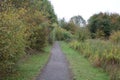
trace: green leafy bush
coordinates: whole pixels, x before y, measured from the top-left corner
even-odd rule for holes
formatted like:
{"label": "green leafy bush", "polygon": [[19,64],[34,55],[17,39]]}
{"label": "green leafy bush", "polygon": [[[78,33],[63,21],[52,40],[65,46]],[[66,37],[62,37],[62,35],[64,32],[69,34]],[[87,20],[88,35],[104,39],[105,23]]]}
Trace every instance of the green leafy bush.
{"label": "green leafy bush", "polygon": [[52,35],[54,35],[55,40],[70,40],[74,37],[73,36],[69,31],[67,31],[64,29],[60,27],[55,27],[52,33]]}
{"label": "green leafy bush", "polygon": [[74,49],[79,50],[80,44],[77,40],[73,40],[75,41],[72,41],[69,45]]}
{"label": "green leafy bush", "polygon": [[89,38],[90,38],[90,34],[88,29],[85,27],[81,27],[77,29],[79,30],[76,31],[77,40],[80,41],[84,41]]}
{"label": "green leafy bush", "polygon": [[[120,30],[120,22],[119,24],[120,20],[120,15],[116,13],[105,13],[107,12],[103,13],[101,12],[97,14],[94,14],[93,17],[92,15],[88,21],[88,27],[92,35],[91,37],[96,38],[101,38],[108,39],[110,36],[113,30],[114,31]],[[93,35],[94,34],[96,35]]]}
{"label": "green leafy bush", "polygon": [[110,40],[114,43],[115,43],[119,44],[120,42],[120,31],[116,31],[118,32],[113,32],[111,36],[110,35]]}

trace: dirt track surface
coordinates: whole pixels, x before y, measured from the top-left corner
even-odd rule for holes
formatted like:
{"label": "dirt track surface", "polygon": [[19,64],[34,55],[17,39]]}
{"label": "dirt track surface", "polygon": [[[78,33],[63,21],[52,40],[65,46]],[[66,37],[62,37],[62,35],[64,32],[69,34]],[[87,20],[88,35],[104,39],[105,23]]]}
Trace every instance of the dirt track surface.
{"label": "dirt track surface", "polygon": [[65,57],[61,50],[61,49],[58,42],[55,42],[51,51],[51,55],[50,59],[48,63],[45,67],[41,73],[37,78],[36,80],[71,80],[70,77],[70,71],[69,71],[67,62]]}

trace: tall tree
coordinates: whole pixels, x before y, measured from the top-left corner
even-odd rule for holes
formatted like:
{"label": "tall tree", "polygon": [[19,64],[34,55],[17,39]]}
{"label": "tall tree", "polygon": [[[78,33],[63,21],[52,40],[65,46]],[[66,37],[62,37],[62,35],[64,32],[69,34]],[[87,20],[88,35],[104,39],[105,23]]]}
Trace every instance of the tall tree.
{"label": "tall tree", "polygon": [[103,37],[104,37],[108,38],[113,30],[119,30],[120,28],[119,24],[120,26],[119,20],[120,22],[120,15],[116,14],[104,13],[100,13],[98,14],[94,14],[93,17],[92,15],[88,21],[88,27],[91,33],[96,35],[96,34],[100,33],[103,34],[104,33]]}
{"label": "tall tree", "polygon": [[51,19],[51,23],[58,23],[57,20],[57,16],[55,14],[53,6],[52,6],[50,1],[46,0],[41,0],[39,1],[43,1],[42,2],[40,6],[40,11],[44,12],[43,15],[45,15],[50,21]]}
{"label": "tall tree", "polygon": [[72,22],[76,25],[82,27],[86,25],[86,21],[84,20],[82,16],[78,15],[79,16],[75,16],[70,19],[70,22]]}

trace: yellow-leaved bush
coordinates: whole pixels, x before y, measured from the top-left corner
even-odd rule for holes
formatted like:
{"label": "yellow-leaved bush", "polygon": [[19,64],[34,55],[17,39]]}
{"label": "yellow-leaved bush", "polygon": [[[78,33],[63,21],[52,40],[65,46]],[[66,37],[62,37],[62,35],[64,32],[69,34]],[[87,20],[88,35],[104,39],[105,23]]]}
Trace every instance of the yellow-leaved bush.
{"label": "yellow-leaved bush", "polygon": [[68,41],[72,39],[73,37],[73,35],[68,31],[58,26],[56,26],[53,31],[52,33],[54,36],[55,40],[63,40]]}
{"label": "yellow-leaved bush", "polygon": [[114,43],[115,43],[119,44],[120,42],[120,31],[116,31],[115,33],[114,31],[110,37],[110,40]]}
{"label": "yellow-leaved bush", "polygon": [[2,71],[2,75],[3,73],[7,74],[5,73],[11,73],[13,70],[16,64],[16,62],[23,53],[24,55],[25,45],[24,32],[25,30],[24,25],[20,19],[18,18],[20,17],[18,13],[17,15],[17,10],[11,8],[10,10],[4,11],[0,13],[0,74]]}
{"label": "yellow-leaved bush", "polygon": [[34,10],[33,11],[29,11],[29,13],[25,16],[24,20],[25,19],[27,26],[27,32],[26,30],[27,38],[26,36],[27,42],[27,47],[30,48],[37,50],[39,50],[39,51],[43,49],[46,44],[46,43],[48,39],[49,30],[48,29],[49,25],[48,20],[44,17],[40,11]]}
{"label": "yellow-leaved bush", "polygon": [[56,21],[57,23],[57,18],[54,12],[53,8],[51,4],[48,0],[45,1],[41,0],[0,0],[0,80],[4,74],[5,77],[7,73],[8,74],[12,74],[11,73],[16,71],[18,63],[21,57],[25,56],[26,54],[31,52],[30,50],[32,49],[42,51],[48,41],[49,35],[52,30],[51,31],[50,26]]}

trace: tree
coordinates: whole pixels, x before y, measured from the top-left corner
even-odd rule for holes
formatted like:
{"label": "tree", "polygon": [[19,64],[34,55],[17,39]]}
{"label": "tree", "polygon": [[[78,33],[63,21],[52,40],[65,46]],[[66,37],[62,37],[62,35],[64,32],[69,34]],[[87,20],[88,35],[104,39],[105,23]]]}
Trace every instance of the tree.
{"label": "tree", "polygon": [[90,31],[92,34],[96,34],[98,32],[96,31],[100,31],[104,32],[104,35],[103,36],[107,38],[109,37],[112,31],[111,29],[111,25],[110,14],[108,13],[98,13],[100,14],[96,14],[91,17],[90,18],[88,21],[88,27]]}
{"label": "tree", "polygon": [[114,31],[120,30],[120,15],[116,13],[110,15],[111,23],[112,30],[116,30]]}
{"label": "tree", "polygon": [[76,25],[82,27],[86,25],[86,21],[82,18],[83,17],[79,15],[77,16],[73,16],[70,20],[70,22],[72,22]]}
{"label": "tree", "polygon": [[74,24],[75,23],[71,21],[67,22],[66,22],[64,18],[60,20],[59,21],[59,26],[64,29],[68,31],[73,34],[75,34],[76,30],[77,30],[78,26]]}
{"label": "tree", "polygon": [[[93,36],[97,35],[95,34],[100,32],[96,32],[98,31],[103,32],[102,34],[104,34],[104,35],[100,37],[109,38],[109,36],[110,36],[112,31],[115,31],[120,30],[120,15],[115,13],[114,14],[106,13],[101,13],[97,14],[94,14],[93,17],[92,15],[88,21],[88,27],[91,33],[94,34],[96,35],[91,35]],[[98,38],[98,35],[97,36]]]}
{"label": "tree", "polygon": [[50,2],[51,1],[45,0],[39,0],[42,2],[40,6],[39,7],[40,11],[45,13],[42,14],[47,17],[51,22],[51,24],[54,23],[58,23],[57,20],[57,16],[55,14],[54,9]]}

